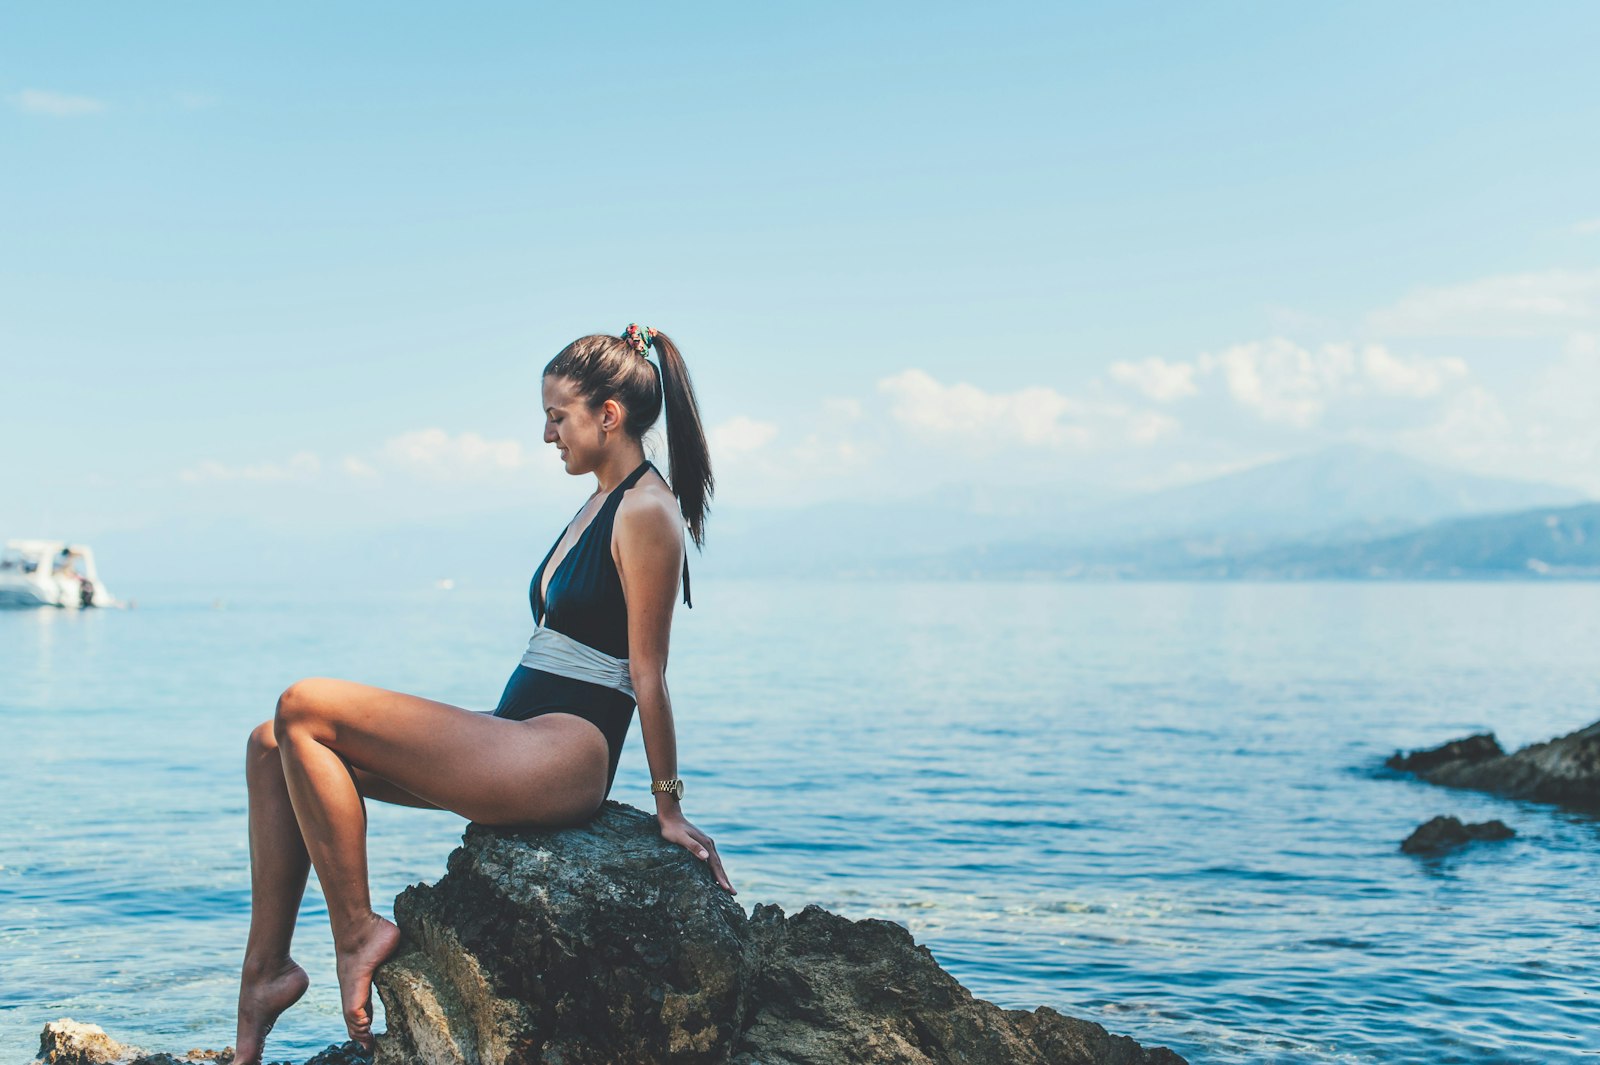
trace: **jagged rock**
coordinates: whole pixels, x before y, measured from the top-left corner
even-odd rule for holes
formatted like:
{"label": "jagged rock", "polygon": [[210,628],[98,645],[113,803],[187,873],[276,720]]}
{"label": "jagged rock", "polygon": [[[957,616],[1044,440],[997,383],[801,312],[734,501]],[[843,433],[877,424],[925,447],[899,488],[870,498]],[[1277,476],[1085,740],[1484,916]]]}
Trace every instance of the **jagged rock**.
{"label": "jagged rock", "polygon": [[1547,742],[1529,745],[1511,754],[1504,754],[1491,736],[1476,736],[1405,756],[1397,754],[1386,763],[1392,768],[1410,771],[1429,782],[1445,786],[1488,791],[1510,797],[1546,802],[1587,810],[1600,809],[1600,721],[1585,728]]}
{"label": "jagged rock", "polygon": [[[180,1056],[166,1052],[146,1053],[139,1048],[113,1040],[100,1027],[63,1018],[46,1024],[42,1031],[39,1057],[33,1065],[200,1065],[207,1062],[229,1065],[234,1057],[234,1047],[222,1049],[192,1049]],[[306,1061],[305,1065],[371,1065],[372,1057],[357,1042],[349,1041],[341,1045],[331,1045]],[[271,1062],[267,1065],[294,1065],[288,1062]]]}
{"label": "jagged rock", "polygon": [[1500,820],[1493,820],[1486,822],[1464,824],[1455,816],[1436,816],[1417,828],[1399,845],[1402,851],[1408,853],[1424,853],[1438,851],[1461,845],[1472,840],[1500,840],[1513,837],[1516,832]]}
{"label": "jagged rock", "polygon": [[1443,764],[1459,762],[1469,764],[1500,756],[1505,753],[1492,733],[1484,733],[1452,741],[1435,748],[1416,751],[1406,754],[1398,752],[1387,760],[1386,765],[1392,769],[1417,773],[1422,773]]}
{"label": "jagged rock", "polygon": [[831,1065],[856,1062],[932,1063],[957,1061],[974,1065],[1160,1065],[1183,1060],[1166,1048],[1147,1050],[1128,1037],[1110,1035],[1100,1025],[1068,1017],[1042,1006],[1033,1011],[1004,1009],[975,997],[939,966],[926,947],[916,945],[909,931],[897,923],[880,920],[852,921],[813,905],[788,918],[777,905],[757,905],[746,928],[747,949],[753,956],[752,1017],[737,1043],[731,1065]]}
{"label": "jagged rock", "polygon": [[377,1065],[600,1065],[608,1063],[695,1065],[837,1065],[899,1063],[1170,1065],[1183,1059],[1047,1009],[1005,1010],[971,996],[900,925],[885,921],[851,921],[813,906],[787,917],[777,906],[758,906],[750,916],[716,885],[707,867],[682,848],[661,839],[655,817],[610,800],[587,826],[557,830],[506,830],[471,824],[438,884],[408,887],[396,900],[395,915],[404,935],[400,952],[378,971],[374,984],[386,1007],[389,1029],[377,1038]]}
{"label": "jagged rock", "polygon": [[305,1065],[371,1065],[374,1056],[358,1042],[351,1040],[337,1045],[331,1045],[306,1061]]}
{"label": "jagged rock", "polygon": [[41,1033],[37,1064],[42,1065],[107,1065],[139,1055],[140,1049],[114,1041],[97,1025],[79,1023],[66,1017],[46,1024]]}

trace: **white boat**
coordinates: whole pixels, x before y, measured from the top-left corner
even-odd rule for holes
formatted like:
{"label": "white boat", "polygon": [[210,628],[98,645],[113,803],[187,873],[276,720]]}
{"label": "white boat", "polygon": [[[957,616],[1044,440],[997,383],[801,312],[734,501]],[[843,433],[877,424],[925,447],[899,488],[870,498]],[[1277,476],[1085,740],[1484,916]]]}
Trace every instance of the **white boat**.
{"label": "white boat", "polygon": [[27,607],[50,606],[65,608],[106,607],[118,605],[98,576],[92,551],[85,545],[46,540],[14,539],[7,541],[0,557],[0,607]]}

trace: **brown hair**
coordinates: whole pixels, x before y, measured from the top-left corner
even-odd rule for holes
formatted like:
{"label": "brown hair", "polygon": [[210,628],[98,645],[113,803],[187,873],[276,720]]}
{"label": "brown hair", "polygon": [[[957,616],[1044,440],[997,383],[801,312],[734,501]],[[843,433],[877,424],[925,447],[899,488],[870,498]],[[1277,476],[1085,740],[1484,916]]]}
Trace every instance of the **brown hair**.
{"label": "brown hair", "polygon": [[569,378],[593,409],[609,398],[616,398],[626,412],[624,431],[637,440],[659,420],[665,400],[670,484],[696,547],[704,546],[704,524],[714,487],[708,449],[691,380],[680,351],[666,335],[657,331],[652,339],[660,370],[621,336],[595,334],[582,337],[563,348],[544,368],[543,375]]}

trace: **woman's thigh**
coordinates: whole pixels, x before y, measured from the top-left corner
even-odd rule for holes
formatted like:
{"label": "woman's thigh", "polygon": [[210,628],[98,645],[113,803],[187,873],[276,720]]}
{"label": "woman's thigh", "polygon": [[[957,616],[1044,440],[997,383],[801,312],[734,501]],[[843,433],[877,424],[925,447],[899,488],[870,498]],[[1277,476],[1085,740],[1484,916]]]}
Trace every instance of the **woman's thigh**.
{"label": "woman's thigh", "polygon": [[[295,682],[280,697],[277,722],[281,735],[300,730],[340,753],[358,772],[365,771],[375,799],[392,802],[396,789],[437,808],[451,810],[471,820],[492,824],[564,824],[588,818],[602,801],[610,759],[604,737],[592,723],[569,714],[547,714],[524,721],[513,721],[412,695],[348,681],[316,677]],[[387,790],[372,777],[388,783]]]}

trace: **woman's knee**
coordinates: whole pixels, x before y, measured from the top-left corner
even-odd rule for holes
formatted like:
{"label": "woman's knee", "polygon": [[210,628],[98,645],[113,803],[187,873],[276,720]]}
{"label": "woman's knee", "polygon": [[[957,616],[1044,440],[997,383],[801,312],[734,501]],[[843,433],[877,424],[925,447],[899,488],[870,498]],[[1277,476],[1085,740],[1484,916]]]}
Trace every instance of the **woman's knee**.
{"label": "woman's knee", "polygon": [[275,738],[281,740],[287,728],[308,723],[315,714],[317,705],[316,690],[321,678],[306,678],[294,682],[281,693],[277,701],[273,725]]}
{"label": "woman's knee", "polygon": [[250,732],[247,742],[247,756],[253,760],[266,756],[275,755],[278,747],[274,720],[270,719],[260,723]]}

